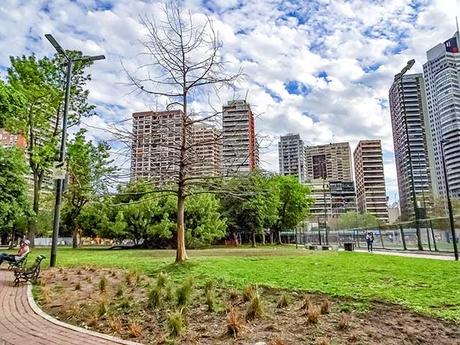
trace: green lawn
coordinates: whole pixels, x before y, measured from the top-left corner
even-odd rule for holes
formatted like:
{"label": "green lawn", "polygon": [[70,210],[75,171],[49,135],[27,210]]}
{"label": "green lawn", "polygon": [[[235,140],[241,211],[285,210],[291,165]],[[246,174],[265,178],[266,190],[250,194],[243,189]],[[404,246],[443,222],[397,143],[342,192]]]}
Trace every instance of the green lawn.
{"label": "green lawn", "polygon": [[[207,250],[189,251],[190,260],[185,265],[174,265],[174,251],[158,250],[120,250],[116,251],[96,249],[58,249],[58,266],[90,266],[115,267],[140,271],[150,275],[160,271],[167,271],[176,279],[189,275],[196,278],[209,277],[237,287],[252,283],[275,287],[325,293],[336,296],[343,296],[366,300],[370,299],[398,303],[416,311],[460,322],[460,266],[458,262],[356,253],[338,252],[310,252],[303,249],[285,246],[254,249],[245,248],[239,249],[218,248]],[[49,256],[49,249],[35,249],[32,256],[39,253]]]}

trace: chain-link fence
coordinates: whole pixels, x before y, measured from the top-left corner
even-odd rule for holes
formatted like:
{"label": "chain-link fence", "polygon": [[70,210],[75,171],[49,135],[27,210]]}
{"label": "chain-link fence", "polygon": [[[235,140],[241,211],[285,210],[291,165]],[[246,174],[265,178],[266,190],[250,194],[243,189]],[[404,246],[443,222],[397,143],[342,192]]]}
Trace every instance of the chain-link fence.
{"label": "chain-link fence", "polygon": [[[367,248],[366,239],[367,232],[372,232],[374,237],[373,247],[376,249],[413,250],[419,250],[437,252],[454,253],[453,238],[448,217],[418,220],[418,222],[412,221],[374,227],[334,230],[322,228],[314,228],[308,232],[304,229],[300,229],[295,232],[286,232],[283,237],[285,242],[306,244],[335,245],[342,247],[344,243],[350,242],[354,244],[356,248]],[[459,248],[460,228],[460,216],[454,217],[455,223],[459,225],[456,229],[456,237],[457,245]]]}

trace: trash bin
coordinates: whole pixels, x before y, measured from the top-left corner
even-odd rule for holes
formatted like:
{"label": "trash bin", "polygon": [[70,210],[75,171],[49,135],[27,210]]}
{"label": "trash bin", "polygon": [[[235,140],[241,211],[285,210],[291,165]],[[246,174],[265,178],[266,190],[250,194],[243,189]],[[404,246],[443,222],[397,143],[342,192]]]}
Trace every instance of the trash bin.
{"label": "trash bin", "polygon": [[352,242],[345,242],[344,245],[344,250],[347,251],[353,251],[354,249],[354,243]]}

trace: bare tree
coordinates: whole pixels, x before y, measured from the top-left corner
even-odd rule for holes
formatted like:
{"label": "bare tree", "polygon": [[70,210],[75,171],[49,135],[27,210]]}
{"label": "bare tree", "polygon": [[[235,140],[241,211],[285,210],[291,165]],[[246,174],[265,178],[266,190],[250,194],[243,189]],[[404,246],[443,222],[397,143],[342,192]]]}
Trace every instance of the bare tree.
{"label": "bare tree", "polygon": [[[192,140],[193,127],[198,123],[212,123],[217,122],[221,112],[215,110],[210,107],[211,111],[198,113],[192,112],[189,105],[192,97],[216,94],[224,87],[231,87],[242,73],[228,74],[224,70],[224,63],[220,54],[221,45],[211,19],[207,17],[194,18],[190,12],[186,11],[175,1],[166,2],[160,19],[146,18],[140,18],[147,33],[147,40],[143,43],[147,51],[145,56],[148,62],[143,65],[134,73],[128,72],[130,81],[140,93],[147,93],[157,98],[166,100],[168,110],[179,110],[181,115],[181,135],[177,143],[168,145],[152,142],[151,145],[165,145],[164,149],[174,157],[168,167],[169,182],[174,184],[177,197],[177,241],[176,262],[184,262],[187,258],[185,243],[185,223],[184,214],[186,198],[192,190],[192,186],[198,186],[205,183],[208,179],[204,177],[198,177],[194,172],[198,159],[194,153],[198,146],[214,144],[205,140]],[[220,140],[218,135],[212,141]]]}

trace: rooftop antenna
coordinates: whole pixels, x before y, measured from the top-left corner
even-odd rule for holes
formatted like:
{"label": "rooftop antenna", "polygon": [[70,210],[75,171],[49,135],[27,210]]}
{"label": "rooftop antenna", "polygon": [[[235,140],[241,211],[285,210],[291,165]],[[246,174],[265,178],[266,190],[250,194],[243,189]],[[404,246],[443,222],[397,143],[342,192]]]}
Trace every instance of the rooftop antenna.
{"label": "rooftop antenna", "polygon": [[456,21],[456,30],[458,34],[459,31],[458,17],[457,16],[455,17]]}
{"label": "rooftop antenna", "polygon": [[247,102],[248,95],[249,89],[246,91],[245,99],[243,99]]}

